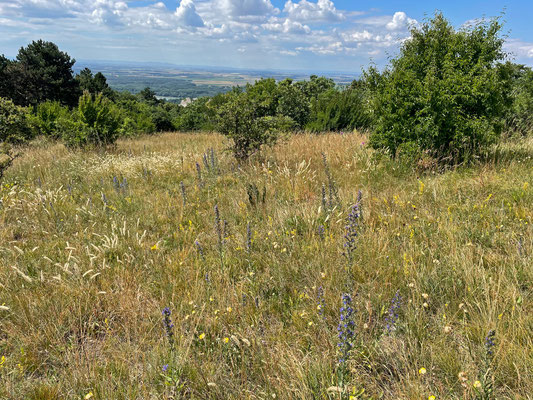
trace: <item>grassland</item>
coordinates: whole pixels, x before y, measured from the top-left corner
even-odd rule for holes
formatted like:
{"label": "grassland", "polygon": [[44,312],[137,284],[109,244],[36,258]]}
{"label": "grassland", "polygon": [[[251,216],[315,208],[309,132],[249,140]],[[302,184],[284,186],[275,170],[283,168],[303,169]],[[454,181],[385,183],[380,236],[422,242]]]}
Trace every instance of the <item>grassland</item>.
{"label": "grassland", "polygon": [[[380,399],[533,399],[533,158],[533,139],[514,140],[496,147],[474,167],[424,173],[376,155],[364,145],[364,135],[296,135],[239,168],[224,149],[228,144],[218,135],[172,133],[120,142],[116,149],[99,153],[68,152],[61,144],[36,143],[6,174],[0,196],[0,398],[5,399]],[[339,365],[338,332],[342,293],[351,294],[355,329],[354,346],[346,362]],[[344,225],[361,189],[361,216],[354,221],[354,250],[346,257]],[[174,327],[165,331],[162,312],[168,306]],[[210,148],[214,149],[215,168],[206,169],[202,157],[211,165]],[[486,344],[486,335],[495,330],[494,346]],[[328,180],[322,154],[327,155]],[[202,167],[199,180],[196,162]]]}

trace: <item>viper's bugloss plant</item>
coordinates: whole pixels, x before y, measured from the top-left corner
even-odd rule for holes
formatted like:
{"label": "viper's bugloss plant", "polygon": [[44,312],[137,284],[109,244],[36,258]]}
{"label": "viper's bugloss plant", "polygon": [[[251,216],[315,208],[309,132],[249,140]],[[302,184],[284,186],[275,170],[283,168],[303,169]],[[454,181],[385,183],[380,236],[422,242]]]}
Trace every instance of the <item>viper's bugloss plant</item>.
{"label": "viper's bugloss plant", "polygon": [[352,297],[346,293],[342,295],[342,305],[340,309],[340,320],[337,328],[338,334],[338,343],[339,357],[338,361],[340,366],[343,367],[349,358],[351,350],[352,350],[355,337],[355,333],[354,310],[352,306]]}
{"label": "viper's bugloss plant", "polygon": [[174,325],[172,322],[171,317],[171,313],[170,308],[166,307],[162,310],[164,330],[167,338],[170,345],[171,346],[175,345],[174,344]]}
{"label": "viper's bugloss plant", "polygon": [[399,316],[399,311],[401,306],[402,300],[399,289],[395,294],[392,300],[389,308],[388,313],[385,319],[385,333],[389,334],[396,330],[396,326]]}

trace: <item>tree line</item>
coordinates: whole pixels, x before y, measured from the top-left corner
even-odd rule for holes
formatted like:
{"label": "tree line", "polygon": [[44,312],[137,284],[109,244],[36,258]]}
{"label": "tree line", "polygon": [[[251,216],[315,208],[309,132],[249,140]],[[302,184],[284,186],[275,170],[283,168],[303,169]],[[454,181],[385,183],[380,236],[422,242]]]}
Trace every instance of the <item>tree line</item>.
{"label": "tree line", "polygon": [[39,134],[61,139],[69,146],[111,145],[118,137],[172,130],[189,131],[217,131],[232,138],[235,156],[242,161],[258,150],[262,145],[274,143],[281,133],[304,131],[311,132],[367,130],[370,134],[369,145],[392,155],[416,159],[427,156],[454,163],[472,160],[491,144],[498,140],[503,132],[529,133],[533,125],[533,73],[530,68],[509,61],[503,50],[502,26],[499,19],[483,20],[467,27],[456,29],[438,12],[422,24],[411,28],[411,38],[403,43],[397,56],[381,71],[372,65],[348,87],[338,87],[331,79],[315,76],[303,81],[264,79],[233,89],[227,93],[197,99],[185,107],[157,99],[154,92],[147,87],[137,95],[111,90],[103,74],[85,69],[75,76],[72,70],[75,60],[52,43],[38,40],[21,49],[14,60],[0,56],[0,142],[21,143]]}

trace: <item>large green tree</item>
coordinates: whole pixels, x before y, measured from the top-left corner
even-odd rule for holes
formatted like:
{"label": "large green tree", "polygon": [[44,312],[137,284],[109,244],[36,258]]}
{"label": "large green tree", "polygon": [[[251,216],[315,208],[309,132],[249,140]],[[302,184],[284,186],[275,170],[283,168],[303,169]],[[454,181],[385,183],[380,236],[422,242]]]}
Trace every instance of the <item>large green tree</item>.
{"label": "large green tree", "polygon": [[509,102],[509,70],[501,67],[500,62],[506,57],[502,49],[503,39],[500,33],[502,26],[498,19],[479,22],[471,26],[456,30],[439,12],[430,20],[411,30],[411,38],[402,45],[399,55],[381,77],[367,80],[376,83],[374,102],[375,127],[369,141],[375,148],[387,148],[394,154],[403,149],[427,151],[438,157],[456,161],[469,159],[497,138],[501,131],[502,119]]}
{"label": "large green tree", "polygon": [[65,105],[76,106],[80,92],[78,83],[74,78],[72,68],[75,62],[67,53],[60,51],[56,44],[41,40],[31,42],[27,47],[20,48],[15,61],[10,63],[6,69],[7,76],[10,81],[10,97],[19,105],[35,105],[47,100],[58,101]]}

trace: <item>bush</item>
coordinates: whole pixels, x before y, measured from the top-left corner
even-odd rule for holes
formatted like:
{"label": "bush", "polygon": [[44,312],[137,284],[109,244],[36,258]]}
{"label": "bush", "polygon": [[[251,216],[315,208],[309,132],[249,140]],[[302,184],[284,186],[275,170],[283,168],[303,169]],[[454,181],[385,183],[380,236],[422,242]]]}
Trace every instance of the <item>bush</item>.
{"label": "bush", "polygon": [[8,143],[4,142],[0,144],[0,183],[2,179],[6,170],[11,166],[13,162],[20,154],[18,153],[14,153],[11,147]]}
{"label": "bush", "polygon": [[237,160],[242,161],[246,160],[250,155],[260,150],[261,146],[266,145],[271,145],[275,143],[280,132],[288,130],[294,127],[294,121],[288,117],[284,116],[258,116],[260,108],[250,97],[247,93],[232,92],[231,99],[220,107],[218,115],[218,127],[220,132],[233,140],[233,152]]}
{"label": "bush", "polygon": [[58,123],[60,119],[68,118],[69,111],[58,102],[47,101],[38,105],[32,122],[38,133],[56,139],[60,138],[61,134]]}
{"label": "bush", "polygon": [[507,120],[507,127],[511,130],[519,133],[525,135],[533,131],[533,71],[528,68],[523,68],[523,70],[519,72],[512,91],[513,101]]}
{"label": "bush", "polygon": [[313,118],[305,128],[313,132],[332,131],[363,129],[369,128],[371,120],[363,90],[351,88],[340,92],[332,89],[325,93],[321,94],[315,104]]}
{"label": "bush", "polygon": [[32,131],[28,117],[29,112],[26,108],[17,106],[10,100],[0,97],[0,142],[5,142],[15,144],[22,143],[32,138]]}
{"label": "bush", "polygon": [[434,18],[411,31],[412,38],[404,43],[398,57],[392,61],[391,67],[378,78],[374,69],[367,73],[368,80],[377,83],[373,104],[376,121],[369,143],[375,148],[385,148],[395,155],[400,145],[412,142],[411,147],[430,152],[434,156],[456,162],[469,160],[487,146],[496,140],[502,129],[502,117],[508,104],[509,82],[496,63],[504,58],[502,50],[503,39],[498,35],[502,27],[496,18],[488,22],[483,21],[457,32],[441,14],[436,14]]}
{"label": "bush", "polygon": [[103,146],[113,144],[118,137],[120,122],[117,111],[114,105],[100,93],[100,94],[93,96],[88,92],[86,92],[80,97],[77,112],[72,120],[66,119],[62,119],[60,123],[62,127],[62,135],[66,145],[70,147],[82,147],[88,145]]}

